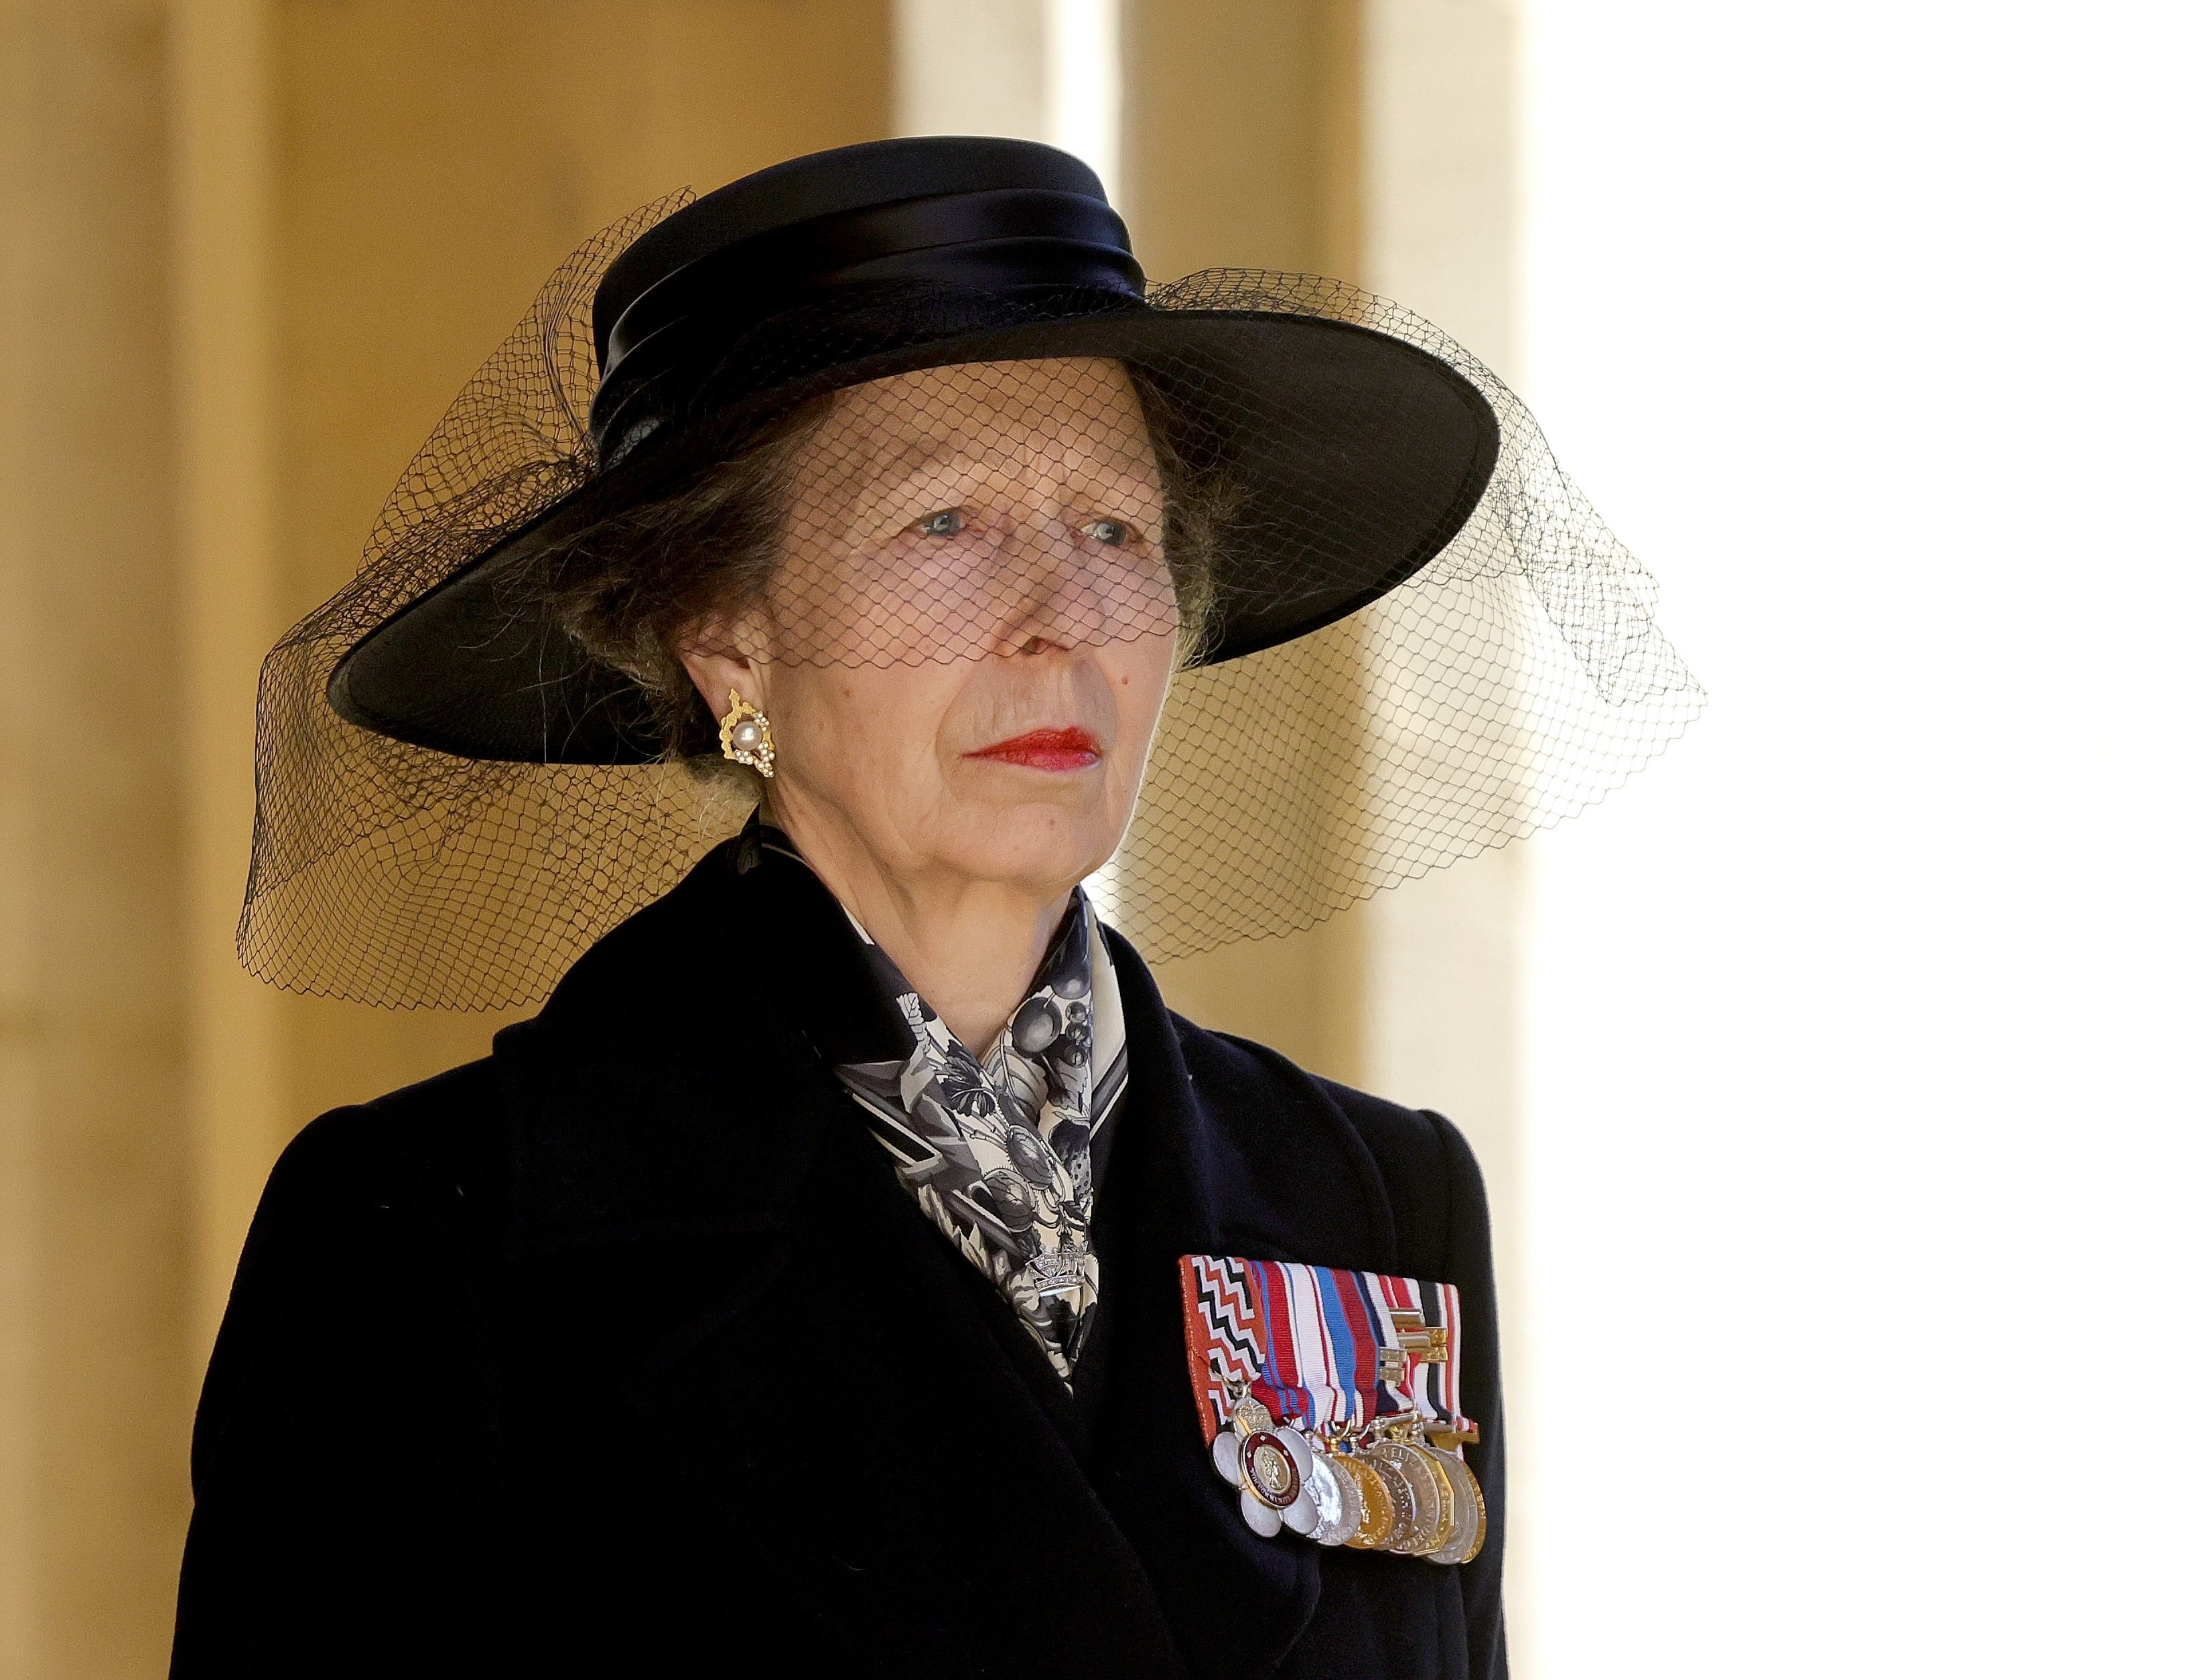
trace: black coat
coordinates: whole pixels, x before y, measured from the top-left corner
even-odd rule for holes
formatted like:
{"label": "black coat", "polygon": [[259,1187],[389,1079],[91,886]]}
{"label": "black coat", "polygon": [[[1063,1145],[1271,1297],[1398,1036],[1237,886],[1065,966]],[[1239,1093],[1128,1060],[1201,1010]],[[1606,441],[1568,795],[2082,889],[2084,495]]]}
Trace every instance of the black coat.
{"label": "black coat", "polygon": [[[1451,1126],[1307,1075],[1273,1052],[1169,1016],[1140,959],[1113,935],[1131,1070],[1096,1214],[1103,1295],[1072,1391],[1059,1382],[994,1288],[939,1237],[803,1032],[848,980],[852,933],[770,874],[736,875],[724,848],[587,954],[536,1018],[499,1033],[492,1057],[308,1126],[277,1165],[250,1233],[199,1408],[192,1466],[198,1502],[183,1568],[174,1671],[179,1677],[858,1675],[1473,1677],[1501,1676],[1502,1436],[1485,1207],[1475,1164]],[[1493,1528],[1481,1557],[1464,1568],[1254,1535],[1207,1459],[1187,1373],[1176,1262],[1187,1253],[1241,1253],[1455,1282],[1463,1304],[1454,1343]]]}

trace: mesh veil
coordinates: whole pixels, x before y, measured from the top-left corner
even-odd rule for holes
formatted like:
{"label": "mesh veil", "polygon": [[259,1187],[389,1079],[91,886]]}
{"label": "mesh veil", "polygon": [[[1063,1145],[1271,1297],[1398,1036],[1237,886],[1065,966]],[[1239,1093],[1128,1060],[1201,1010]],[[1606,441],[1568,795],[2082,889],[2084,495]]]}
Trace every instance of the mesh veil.
{"label": "mesh veil", "polygon": [[[1107,917],[1154,961],[1307,926],[1377,891],[1575,815],[1625,780],[1683,730],[1704,697],[1653,621],[1654,583],[1563,474],[1524,405],[1462,347],[1400,306],[1326,279],[1261,271],[1210,270],[1148,290],[1152,311],[1319,319],[1370,330],[1439,358],[1490,404],[1500,444],[1490,482],[1462,527],[1397,587],[1308,634],[1175,675],[1126,841],[1093,886]],[[247,969],[283,987],[375,1004],[480,1009],[535,1000],[607,928],[662,892],[749,815],[751,787],[678,762],[543,763],[469,758],[393,739],[343,720],[327,699],[336,664],[365,634],[600,477],[587,421],[596,381],[589,303],[603,269],[684,196],[640,209],[575,252],[445,415],[379,515],[355,579],[282,638],[261,671],[256,759],[258,813],[238,947]],[[1195,634],[1198,589],[1225,613],[1301,588],[1320,553],[1388,510],[1331,498],[1232,498],[1224,462],[1199,447],[1195,419],[1233,402],[1220,368],[1173,374],[1175,401],[1094,355],[1037,369],[1002,360],[919,369],[815,403],[757,467],[784,515],[767,588],[704,639],[755,657],[861,670],[1010,653],[1032,633],[1082,641]],[[628,554],[675,549],[681,533],[640,507],[608,523]],[[1168,516],[1177,506],[1203,510],[1199,571]],[[555,551],[559,565],[590,556],[585,535]]]}

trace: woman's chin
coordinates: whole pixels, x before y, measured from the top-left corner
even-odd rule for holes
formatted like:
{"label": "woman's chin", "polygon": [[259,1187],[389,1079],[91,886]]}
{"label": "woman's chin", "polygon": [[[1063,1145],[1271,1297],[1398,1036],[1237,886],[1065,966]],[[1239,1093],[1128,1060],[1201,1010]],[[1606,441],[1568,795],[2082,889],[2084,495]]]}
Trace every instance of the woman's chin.
{"label": "woman's chin", "polygon": [[1025,802],[1004,806],[982,806],[969,810],[945,847],[959,871],[974,879],[1021,883],[1039,890],[1064,890],[1100,866],[1118,846],[1122,826],[1110,814],[1071,811],[1054,802]]}

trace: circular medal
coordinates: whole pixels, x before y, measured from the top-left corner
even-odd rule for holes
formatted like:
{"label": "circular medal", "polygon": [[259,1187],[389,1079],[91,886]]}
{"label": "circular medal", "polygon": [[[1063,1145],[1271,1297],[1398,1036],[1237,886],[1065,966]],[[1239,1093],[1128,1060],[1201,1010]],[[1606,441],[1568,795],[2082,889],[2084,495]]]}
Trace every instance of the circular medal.
{"label": "circular medal", "polygon": [[1432,1562],[1445,1564],[1466,1564],[1478,1556],[1485,1539],[1487,1516],[1482,1491],[1475,1477],[1459,1452],[1437,1454],[1453,1488],[1456,1508],[1453,1534],[1446,1544],[1429,1556]]}
{"label": "circular medal", "polygon": [[1381,1440],[1367,1449],[1364,1455],[1387,1485],[1396,1507],[1396,1525],[1383,1549],[1397,1552],[1413,1553],[1424,1550],[1437,1528],[1439,1496],[1430,1468],[1397,1442]]}
{"label": "circular medal", "polygon": [[1428,1471],[1436,1491],[1435,1517],[1432,1532],[1422,1546],[1411,1549],[1413,1556],[1434,1557],[1451,1542],[1455,1533],[1458,1502],[1453,1480],[1446,1467],[1443,1455],[1412,1438],[1399,1443]]}
{"label": "circular medal", "polygon": [[1319,1517],[1308,1536],[1318,1544],[1329,1546],[1342,1545],[1363,1526],[1364,1513],[1364,1499],[1354,1476],[1329,1453],[1315,1451],[1309,1486]]}
{"label": "circular medal", "polygon": [[1241,1445],[1242,1487],[1278,1512],[1293,1504],[1302,1489],[1302,1476],[1295,1458],[1278,1432],[1266,1429],[1245,1436]]}
{"label": "circular medal", "polygon": [[1355,1483],[1364,1512],[1358,1528],[1342,1542],[1352,1549],[1381,1549],[1395,1529],[1397,1512],[1393,1494],[1387,1482],[1367,1459],[1353,1453],[1333,1458],[1334,1467],[1347,1475]]}

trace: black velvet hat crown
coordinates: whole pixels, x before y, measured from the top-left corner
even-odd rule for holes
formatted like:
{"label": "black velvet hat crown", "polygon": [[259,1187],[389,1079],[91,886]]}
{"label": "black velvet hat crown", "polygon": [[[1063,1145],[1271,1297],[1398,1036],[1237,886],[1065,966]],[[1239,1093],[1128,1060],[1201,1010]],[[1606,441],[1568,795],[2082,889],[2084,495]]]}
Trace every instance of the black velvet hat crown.
{"label": "black velvet hat crown", "polygon": [[[1249,289],[1215,307],[1152,307],[1123,224],[1085,164],[1032,141],[927,136],[848,146],[782,163],[701,198],[640,235],[602,274],[594,293],[591,330],[599,381],[587,416],[593,463],[570,490],[371,628],[336,665],[327,697],[341,717],[388,737],[474,760],[591,764],[646,762],[663,750],[632,680],[583,652],[522,585],[526,557],[650,495],[757,421],[821,392],[944,364],[1099,356],[1131,363],[1182,420],[1175,444],[1220,470],[1240,496],[1239,528],[1282,532],[1277,550],[1238,544],[1216,580],[1215,620],[1202,662],[1224,662],[1313,631],[1390,591],[1439,553],[1469,517],[1496,467],[1500,432],[1486,398],[1448,361],[1397,335],[1315,312],[1271,308]],[[1317,518],[1332,525],[1330,541],[1302,528]]]}

